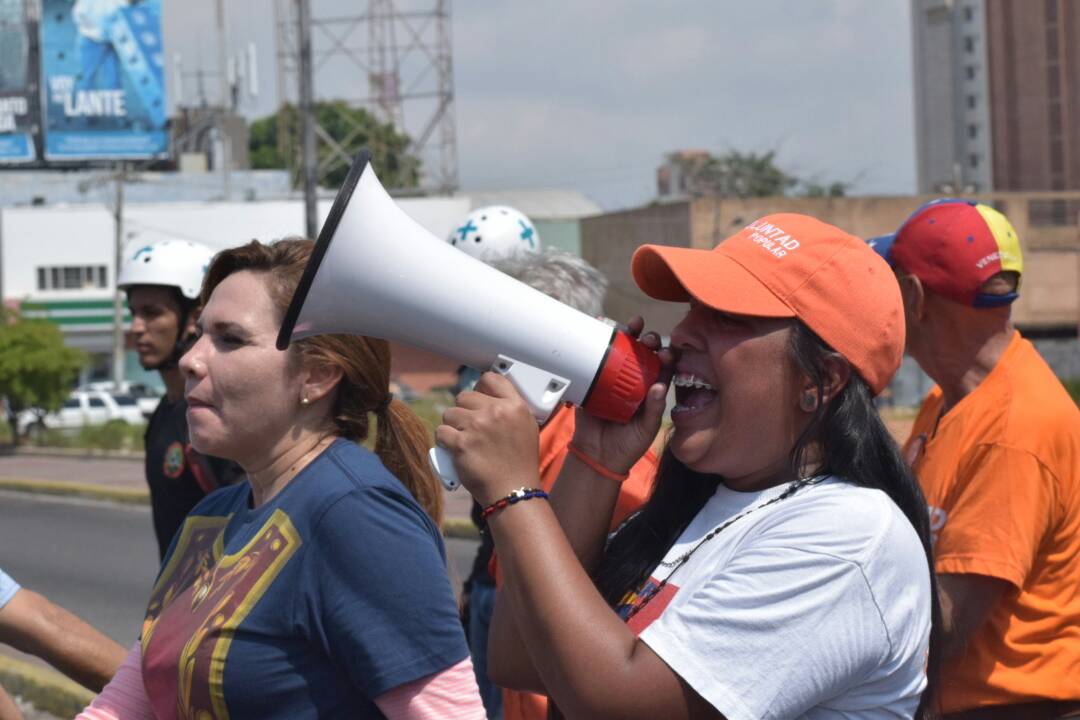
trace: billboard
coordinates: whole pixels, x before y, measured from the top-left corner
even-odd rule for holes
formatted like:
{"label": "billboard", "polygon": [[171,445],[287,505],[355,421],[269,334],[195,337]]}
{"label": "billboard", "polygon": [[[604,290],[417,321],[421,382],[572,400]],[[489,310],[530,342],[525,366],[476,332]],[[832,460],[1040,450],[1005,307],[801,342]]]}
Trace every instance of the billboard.
{"label": "billboard", "polygon": [[34,112],[37,100],[35,68],[30,65],[30,35],[32,27],[26,18],[24,0],[0,0],[0,163],[31,162],[35,160],[35,149],[32,135]]}
{"label": "billboard", "polygon": [[42,0],[41,53],[44,150],[46,161],[81,160],[144,159],[165,156],[168,148],[161,34],[161,0]]}

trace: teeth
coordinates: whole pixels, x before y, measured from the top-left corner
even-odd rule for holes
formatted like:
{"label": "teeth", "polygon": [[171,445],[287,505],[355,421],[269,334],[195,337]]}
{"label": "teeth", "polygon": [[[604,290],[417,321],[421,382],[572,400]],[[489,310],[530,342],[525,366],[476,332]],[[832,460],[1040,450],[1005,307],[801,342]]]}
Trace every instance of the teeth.
{"label": "teeth", "polygon": [[712,391],[714,390],[713,386],[697,377],[692,374],[678,374],[673,379],[673,384],[677,387],[689,387],[697,389],[704,389]]}

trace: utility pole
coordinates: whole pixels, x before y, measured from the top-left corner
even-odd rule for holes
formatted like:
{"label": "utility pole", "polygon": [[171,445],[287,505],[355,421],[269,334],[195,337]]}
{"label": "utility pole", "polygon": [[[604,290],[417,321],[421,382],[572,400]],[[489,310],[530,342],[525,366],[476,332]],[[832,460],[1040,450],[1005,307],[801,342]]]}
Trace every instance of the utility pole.
{"label": "utility pole", "polygon": [[124,189],[126,177],[126,164],[121,162],[117,166],[115,174],[114,225],[114,286],[113,313],[113,351],[112,374],[114,389],[118,391],[124,379],[125,360],[124,309],[123,295],[118,283],[122,261],[123,245],[123,223]]}
{"label": "utility pole", "polygon": [[229,85],[227,68],[226,33],[224,6],[224,0],[216,0],[216,10],[218,33],[218,68],[220,91],[218,120],[217,127],[222,150],[221,166],[224,198],[227,202],[231,197],[231,179],[230,175],[231,153],[231,144],[225,125],[226,114],[231,108],[231,94]]}
{"label": "utility pole", "polygon": [[298,15],[299,53],[299,88],[300,110],[302,125],[302,169],[305,215],[305,236],[316,239],[318,231],[317,202],[317,165],[313,108],[313,78],[310,9],[309,0],[296,0]]}

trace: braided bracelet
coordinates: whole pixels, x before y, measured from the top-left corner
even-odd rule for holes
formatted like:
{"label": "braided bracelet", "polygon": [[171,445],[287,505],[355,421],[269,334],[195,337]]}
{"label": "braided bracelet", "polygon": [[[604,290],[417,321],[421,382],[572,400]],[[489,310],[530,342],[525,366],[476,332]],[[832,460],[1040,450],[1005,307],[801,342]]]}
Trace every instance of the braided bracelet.
{"label": "braided bracelet", "polygon": [[528,488],[522,487],[513,491],[505,497],[489,505],[482,510],[480,518],[485,519],[496,512],[508,506],[519,502],[536,498],[548,498],[548,494],[543,490],[539,488]]}
{"label": "braided bracelet", "polygon": [[621,483],[628,479],[630,473],[625,473],[621,474],[609,469],[593,457],[571,443],[567,447],[570,453],[574,455],[578,460],[598,474],[617,483]]}

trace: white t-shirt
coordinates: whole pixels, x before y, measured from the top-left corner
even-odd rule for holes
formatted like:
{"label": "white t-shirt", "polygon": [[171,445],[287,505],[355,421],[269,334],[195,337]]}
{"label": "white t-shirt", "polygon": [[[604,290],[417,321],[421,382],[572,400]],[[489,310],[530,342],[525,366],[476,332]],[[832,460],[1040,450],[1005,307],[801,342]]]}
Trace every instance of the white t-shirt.
{"label": "white t-shirt", "polygon": [[[911,718],[924,688],[931,610],[928,563],[916,533],[899,509],[884,493],[829,478],[739,519],[700,547],[670,578],[668,584],[630,619],[628,625],[685,681],[730,720],[757,718]],[[668,563],[680,557],[723,521],[782,494],[787,484],[752,493],[736,492],[721,485],[663,559]],[[653,572],[649,583],[659,583],[673,571],[661,563]],[[640,603],[643,590],[629,604]]]}

